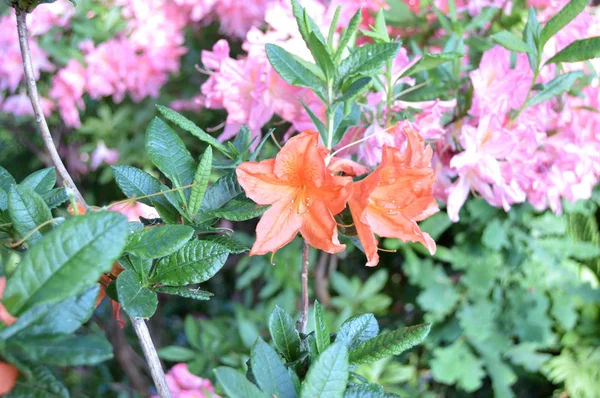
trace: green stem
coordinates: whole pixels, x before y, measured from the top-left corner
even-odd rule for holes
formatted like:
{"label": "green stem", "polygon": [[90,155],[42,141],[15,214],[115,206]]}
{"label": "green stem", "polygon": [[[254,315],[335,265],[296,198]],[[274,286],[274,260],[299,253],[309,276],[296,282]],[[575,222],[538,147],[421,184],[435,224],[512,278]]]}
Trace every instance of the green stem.
{"label": "green stem", "polygon": [[333,89],[331,81],[327,81],[327,105],[326,109],[327,109],[326,113],[327,121],[327,148],[331,150],[333,145],[333,137],[334,133],[333,128],[334,116],[331,110],[331,104],[333,101]]}
{"label": "green stem", "polygon": [[391,123],[391,111],[393,100],[394,95],[394,91],[392,85],[392,71],[393,63],[391,60],[387,62],[386,68],[387,88],[387,95],[386,104],[387,108],[386,117],[386,127],[389,127]]}

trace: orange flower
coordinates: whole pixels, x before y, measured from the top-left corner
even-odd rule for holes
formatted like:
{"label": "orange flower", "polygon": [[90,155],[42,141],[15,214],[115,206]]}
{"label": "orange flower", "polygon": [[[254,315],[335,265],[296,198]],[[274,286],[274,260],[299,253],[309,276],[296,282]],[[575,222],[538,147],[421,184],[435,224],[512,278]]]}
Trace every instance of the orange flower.
{"label": "orange flower", "polygon": [[305,131],[290,139],[275,158],[259,162],[244,162],[236,170],[239,183],[245,191],[247,196],[260,205],[271,205],[271,208],[264,213],[256,229],[257,239],[249,255],[259,255],[276,251],[288,243],[300,232],[304,238],[311,246],[329,253],[338,253],[346,248],[339,243],[336,222],[333,216],[339,213],[344,209],[351,194],[351,177],[334,177],[324,162],[329,150],[319,144],[319,133],[311,131]]}
{"label": "orange flower", "polygon": [[9,393],[14,387],[16,383],[19,373],[16,367],[7,363],[0,362],[0,396]]}
{"label": "orange flower", "polygon": [[363,180],[354,183],[353,194],[349,201],[349,205],[359,239],[368,258],[367,266],[374,266],[378,264],[377,242],[374,233],[382,237],[396,238],[406,242],[420,242],[434,255],[436,248],[435,242],[429,235],[421,231],[417,223],[435,213],[439,210],[436,202],[432,195],[432,186],[434,182],[433,168],[429,167],[432,154],[431,147],[424,148],[423,138],[407,125],[403,130],[407,137],[407,147],[403,154],[399,149],[386,146],[383,148],[382,161],[378,168]]}
{"label": "orange flower", "polygon": [[[0,323],[4,323],[5,325],[9,326],[16,322],[17,318],[14,317],[10,315],[0,301]],[[0,300],[2,299],[3,295],[6,285],[6,278],[4,277],[0,277]]]}

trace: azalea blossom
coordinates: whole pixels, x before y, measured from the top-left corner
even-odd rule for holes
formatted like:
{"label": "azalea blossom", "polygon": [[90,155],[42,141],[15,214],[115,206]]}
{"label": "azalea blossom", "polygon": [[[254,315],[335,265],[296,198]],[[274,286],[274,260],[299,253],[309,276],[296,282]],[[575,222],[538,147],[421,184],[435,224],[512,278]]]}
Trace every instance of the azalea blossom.
{"label": "azalea blossom", "polygon": [[10,364],[4,362],[0,362],[0,396],[9,393],[14,387],[16,383],[19,373],[18,369],[14,366]]}
{"label": "azalea blossom", "polygon": [[[214,387],[209,379],[205,379],[192,374],[189,370],[187,364],[183,363],[179,363],[171,368],[165,376],[168,386],[173,398],[220,398],[220,396],[214,393]],[[158,394],[151,397],[153,398],[157,398]]]}
{"label": "azalea blossom", "polygon": [[406,242],[410,241],[422,243],[431,254],[435,254],[436,246],[432,238],[426,233],[421,231],[417,223],[437,212],[439,207],[432,195],[432,188],[434,180],[433,170],[430,166],[432,155],[432,147],[425,147],[423,138],[412,128],[404,126],[403,130],[407,139],[407,146],[404,152],[389,146],[384,146],[382,160],[377,169],[361,181],[354,183],[353,194],[349,201],[349,205],[359,238],[367,257],[367,266],[376,266],[379,260],[376,235],[383,237],[396,238]]}
{"label": "azalea blossom", "polygon": [[[9,314],[8,312],[0,301],[0,323],[9,326],[16,322],[18,319]],[[2,299],[6,285],[6,277],[1,276],[3,277],[0,277],[0,300]]]}
{"label": "azalea blossom", "polygon": [[258,255],[276,251],[288,243],[300,232],[303,237],[311,246],[329,253],[338,253],[346,248],[338,240],[337,224],[333,216],[344,210],[351,193],[351,177],[334,176],[324,163],[329,150],[319,144],[319,133],[312,131],[304,131],[287,142],[275,158],[258,162],[244,162],[236,169],[238,180],[247,196],[258,204],[272,206],[263,215],[256,229],[257,238],[249,255]]}

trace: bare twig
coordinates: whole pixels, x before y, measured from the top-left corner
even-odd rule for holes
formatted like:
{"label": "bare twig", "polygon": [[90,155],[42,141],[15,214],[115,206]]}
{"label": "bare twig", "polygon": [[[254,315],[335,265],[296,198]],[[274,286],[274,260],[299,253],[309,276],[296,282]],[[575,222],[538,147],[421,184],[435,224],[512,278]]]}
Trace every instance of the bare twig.
{"label": "bare twig", "polygon": [[[36,121],[40,130],[44,144],[56,168],[58,173],[62,178],[67,186],[73,193],[77,202],[85,206],[86,203],[60,158],[57,150],[49,130],[42,108],[33,71],[30,51],[28,41],[28,35],[26,21],[26,13],[16,8],[17,28],[26,81],[28,95],[33,107]],[[163,398],[171,398],[171,396],[160,361],[146,324],[144,320],[136,317],[131,317],[132,324],[140,342],[153,379],[160,397]]]}
{"label": "bare twig", "polygon": [[171,394],[168,386],[165,377],[158,355],[153,343],[147,326],[143,318],[130,317],[134,329],[140,341],[144,354],[149,365],[151,374],[156,386],[158,393],[161,398],[171,398]]}
{"label": "bare twig", "polygon": [[310,248],[309,244],[303,240],[302,266],[301,277],[302,288],[301,299],[301,316],[299,321],[300,329],[301,333],[306,333],[306,330],[308,318],[308,310],[309,306],[308,291],[308,272],[309,258]]}
{"label": "bare twig", "polygon": [[65,167],[59,155],[49,130],[43,111],[38,92],[32,64],[30,51],[28,41],[28,37],[26,21],[26,12],[17,9],[16,12],[18,36],[26,79],[27,92],[32,105],[37,123],[45,146],[56,168],[58,173],[65,183],[75,196],[77,202],[83,205],[85,203],[83,198]]}

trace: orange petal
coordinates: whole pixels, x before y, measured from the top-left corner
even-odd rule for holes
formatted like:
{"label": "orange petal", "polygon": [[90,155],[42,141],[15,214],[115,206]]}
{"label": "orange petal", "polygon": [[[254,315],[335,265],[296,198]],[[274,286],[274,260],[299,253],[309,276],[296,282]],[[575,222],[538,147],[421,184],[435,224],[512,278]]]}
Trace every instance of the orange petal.
{"label": "orange petal", "polygon": [[14,387],[19,374],[18,369],[14,366],[4,362],[0,362],[0,396],[9,393]]}
{"label": "orange petal", "polygon": [[370,170],[366,167],[360,164],[349,159],[337,157],[333,157],[329,163],[328,168],[334,173],[342,172],[349,176],[359,176],[365,174],[367,174]]}
{"label": "orange petal", "polygon": [[260,255],[276,251],[291,241],[300,229],[302,222],[302,216],[297,213],[295,209],[292,209],[288,201],[281,201],[274,204],[270,209],[265,212],[257,226],[256,231],[257,238],[251,250],[250,255]]}
{"label": "orange petal", "polygon": [[422,232],[416,222],[408,219],[400,214],[389,214],[380,212],[369,208],[367,211],[367,220],[374,233],[382,237],[395,238],[399,239],[405,242],[420,242],[427,248],[432,255],[436,253],[436,245],[433,239],[426,233]]}
{"label": "orange petal", "polygon": [[300,231],[305,240],[314,248],[330,253],[337,253],[343,251],[346,246],[341,244],[338,239],[337,224],[331,212],[326,204],[320,201],[313,201],[310,206],[307,212],[302,215],[302,224]]}
{"label": "orange petal", "polygon": [[403,216],[409,219],[416,221],[421,221],[425,219],[438,212],[439,208],[436,200],[431,196],[426,196],[417,199],[413,201],[407,206],[400,210]]}
{"label": "orange petal", "polygon": [[424,139],[414,128],[407,124],[399,124],[396,129],[403,132],[407,138],[407,147],[403,154],[395,154],[401,162],[407,167],[426,167],[430,164],[433,152],[431,146],[425,146]]}
{"label": "orange petal", "polygon": [[323,151],[323,147],[319,145],[319,133],[312,131],[305,131],[288,140],[275,159],[274,172],[276,176],[286,181],[291,185],[299,186],[304,185],[313,185],[320,186],[326,173],[325,158],[327,151]]}
{"label": "orange petal", "polygon": [[[83,215],[86,214],[86,207],[81,204],[78,203],[76,204],[78,212],[79,215]],[[74,215],[75,213],[73,206],[70,204],[67,209],[67,211],[70,215]]]}
{"label": "orange petal", "polygon": [[344,210],[347,202],[352,194],[353,186],[351,177],[346,177],[330,176],[324,176],[323,184],[319,187],[313,187],[308,194],[310,199],[325,202],[332,215],[336,215]]}
{"label": "orange petal", "polygon": [[[16,322],[17,318],[14,317],[8,313],[4,306],[0,302],[0,323],[4,323],[5,325],[9,326]],[[0,277],[0,299],[2,299],[4,291],[6,284],[6,278],[4,277]]]}
{"label": "orange petal", "polygon": [[[379,257],[377,247],[378,242],[373,233],[370,226],[366,221],[366,203],[363,201],[357,200],[353,198],[349,201],[349,205],[355,227],[360,241],[368,261],[367,261],[366,266],[372,267],[378,265]],[[362,196],[359,191],[357,197]],[[355,193],[357,189],[355,186]]]}
{"label": "orange petal", "polygon": [[281,199],[285,196],[289,197],[291,195],[293,188],[285,184],[288,184],[274,174],[275,159],[270,159],[259,162],[245,162],[238,166],[236,170],[236,174],[239,182],[248,197],[258,204],[265,205],[272,204]]}
{"label": "orange petal", "polygon": [[112,307],[115,318],[121,329],[125,327],[126,323],[122,318],[121,316],[121,312],[120,311],[121,307],[120,303],[111,300]]}

